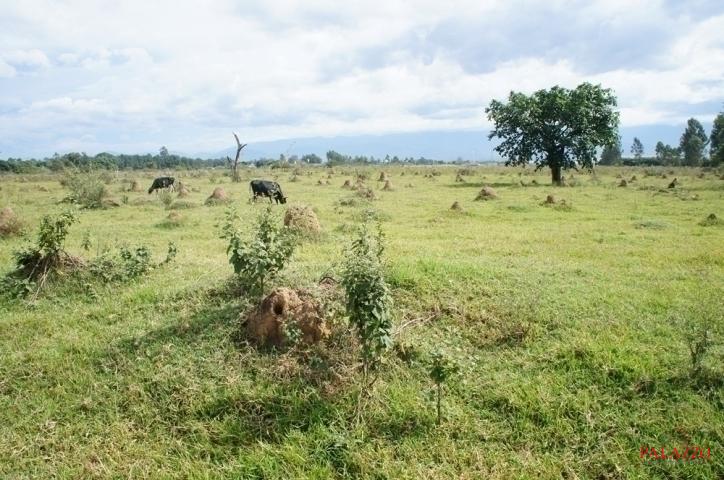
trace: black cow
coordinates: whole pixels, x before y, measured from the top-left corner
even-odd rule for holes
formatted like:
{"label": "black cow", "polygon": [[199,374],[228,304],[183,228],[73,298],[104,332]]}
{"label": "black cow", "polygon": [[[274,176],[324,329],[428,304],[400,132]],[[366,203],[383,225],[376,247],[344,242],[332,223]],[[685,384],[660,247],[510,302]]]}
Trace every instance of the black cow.
{"label": "black cow", "polygon": [[272,198],[278,203],[285,204],[287,199],[283,194],[280,185],[276,182],[264,180],[252,180],[250,183],[250,187],[253,195],[252,199],[254,202],[260,197],[267,196],[272,204]]}
{"label": "black cow", "polygon": [[153,182],[152,186],[149,188],[148,192],[150,195],[153,191],[161,189],[170,188],[172,191],[174,188],[175,181],[174,177],[157,177]]}

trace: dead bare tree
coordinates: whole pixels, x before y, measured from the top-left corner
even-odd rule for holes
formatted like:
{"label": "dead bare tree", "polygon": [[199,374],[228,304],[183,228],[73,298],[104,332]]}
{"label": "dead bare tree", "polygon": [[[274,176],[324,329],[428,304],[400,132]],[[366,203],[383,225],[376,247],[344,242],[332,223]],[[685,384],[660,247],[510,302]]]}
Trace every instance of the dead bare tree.
{"label": "dead bare tree", "polygon": [[238,168],[239,160],[242,149],[248,145],[246,144],[241,144],[237,135],[237,134],[232,132],[236,141],[237,145],[237,149],[235,158],[233,162],[227,155],[227,162],[231,170],[231,177],[233,182],[240,182],[241,180],[239,175]]}

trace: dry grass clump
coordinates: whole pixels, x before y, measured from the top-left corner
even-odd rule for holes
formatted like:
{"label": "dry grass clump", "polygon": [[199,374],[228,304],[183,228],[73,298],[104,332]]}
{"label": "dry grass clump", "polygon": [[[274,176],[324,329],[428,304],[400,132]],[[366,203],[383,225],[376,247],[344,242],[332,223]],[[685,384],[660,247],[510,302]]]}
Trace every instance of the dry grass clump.
{"label": "dry grass clump", "polygon": [[24,226],[12,209],[9,207],[4,207],[0,212],[0,237],[8,237],[22,234]]}
{"label": "dry grass clump", "polygon": [[620,187],[627,187],[628,183],[625,179],[621,179],[618,185]]}
{"label": "dry grass clump", "polygon": [[455,202],[451,205],[450,210],[460,212],[464,211],[461,205],[458,201],[453,201]]}
{"label": "dry grass clump", "polygon": [[348,179],[347,179],[342,186],[342,188],[347,189],[353,189],[351,181]]}
{"label": "dry grass clump", "polygon": [[382,189],[384,191],[393,191],[394,189],[390,181],[391,180],[385,180],[385,183]]}
{"label": "dry grass clump", "polygon": [[377,197],[374,191],[370,188],[365,187],[364,185],[360,185],[357,189],[357,195],[368,200],[375,200],[378,198]]}
{"label": "dry grass clump", "polygon": [[179,198],[183,198],[187,197],[190,193],[189,189],[183,183],[179,182],[178,183],[178,192],[177,197]]}
{"label": "dry grass clump", "polygon": [[478,194],[475,200],[480,200],[484,201],[496,199],[498,198],[498,196],[494,189],[488,186],[484,186]]}
{"label": "dry grass clump", "polygon": [[135,180],[132,180],[128,189],[128,191],[133,192],[140,192],[143,190],[141,186],[139,181],[137,179],[133,179]]}
{"label": "dry grass clump", "polygon": [[208,205],[216,205],[229,203],[231,201],[229,197],[225,191],[222,187],[216,187],[213,191],[211,195],[206,199],[205,204]]}
{"label": "dry grass clump", "polygon": [[302,205],[300,206],[290,206],[285,213],[283,221],[284,225],[298,232],[313,234],[319,234],[321,231],[321,226],[315,213],[310,206]]}

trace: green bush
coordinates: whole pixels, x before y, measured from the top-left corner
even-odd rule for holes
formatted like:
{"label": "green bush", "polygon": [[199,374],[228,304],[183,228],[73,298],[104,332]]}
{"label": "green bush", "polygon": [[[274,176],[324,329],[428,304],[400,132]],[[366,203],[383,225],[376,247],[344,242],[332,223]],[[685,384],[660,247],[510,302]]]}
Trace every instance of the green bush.
{"label": "green bush", "polygon": [[359,228],[357,237],[352,242],[345,256],[341,282],[346,292],[346,311],[351,323],[356,329],[362,349],[363,370],[365,377],[369,369],[377,366],[384,352],[392,346],[391,294],[383,273],[382,256],[384,251],[383,236],[378,224],[377,234],[372,234],[369,230],[367,221]]}
{"label": "green bush", "polygon": [[244,239],[238,227],[239,219],[237,212],[233,207],[226,212],[226,220],[222,227],[222,233],[221,237],[228,240],[227,254],[237,276],[247,285],[263,294],[266,279],[275,275],[282,270],[291,257],[295,246],[294,235],[277,220],[272,214],[270,206],[257,218],[252,237]]}
{"label": "green bush", "polygon": [[109,195],[106,185],[100,176],[93,174],[84,174],[77,173],[68,175],[60,182],[70,190],[70,195],[66,197],[66,201],[88,209],[98,209],[104,207],[104,201]]}

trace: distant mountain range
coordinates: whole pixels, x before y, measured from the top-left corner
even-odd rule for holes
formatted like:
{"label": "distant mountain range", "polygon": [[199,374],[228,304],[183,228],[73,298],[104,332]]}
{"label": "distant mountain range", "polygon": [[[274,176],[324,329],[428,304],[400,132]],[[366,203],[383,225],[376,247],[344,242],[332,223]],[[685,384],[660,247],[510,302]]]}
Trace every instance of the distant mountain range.
{"label": "distant mountain range", "polygon": [[[383,158],[387,155],[403,158],[410,157],[449,161],[460,159],[474,161],[500,161],[499,157],[493,150],[495,144],[487,139],[488,132],[483,130],[466,131],[436,131],[388,134],[326,137],[293,138],[259,142],[252,142],[243,150],[242,159],[246,161],[262,158],[278,158],[282,153],[287,157],[293,155],[316,154],[324,159],[327,151],[334,150],[342,154],[354,156],[360,155]],[[621,131],[624,156],[628,156],[633,138],[638,137],[644,145],[645,155],[653,156],[655,145],[659,141],[676,146],[685,127],[681,125],[657,125],[623,128]],[[213,152],[199,152],[192,156],[204,158],[234,157],[235,149],[231,144],[229,148]],[[704,123],[705,129],[709,132],[712,125]]]}

